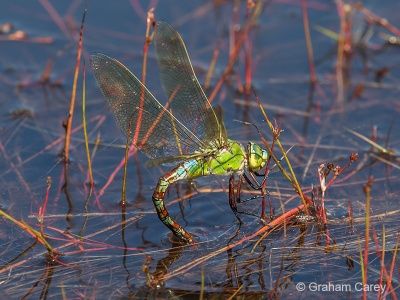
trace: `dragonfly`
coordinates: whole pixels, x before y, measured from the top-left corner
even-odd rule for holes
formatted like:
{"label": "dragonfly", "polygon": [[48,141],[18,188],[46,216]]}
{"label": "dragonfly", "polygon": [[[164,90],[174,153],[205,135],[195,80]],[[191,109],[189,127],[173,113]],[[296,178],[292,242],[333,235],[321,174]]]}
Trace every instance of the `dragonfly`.
{"label": "dragonfly", "polygon": [[[235,203],[234,175],[244,176],[246,171],[255,174],[265,166],[268,158],[268,152],[255,143],[249,142],[245,148],[241,143],[229,139],[223,122],[221,106],[212,107],[195,74],[183,40],[174,27],[165,21],[157,21],[154,26],[153,37],[162,84],[167,97],[166,105],[162,105],[130,70],[117,60],[100,53],[92,53],[90,60],[91,68],[102,93],[112,110],[117,123],[126,136],[128,142],[132,144],[149,158],[147,165],[175,165],[173,169],[160,177],[153,193],[152,199],[159,218],[179,239],[188,244],[195,242],[192,235],[169,215],[164,200],[167,189],[179,180],[189,180],[208,175],[229,175],[229,203],[232,210],[241,223]],[[246,182],[250,180],[245,176]]]}

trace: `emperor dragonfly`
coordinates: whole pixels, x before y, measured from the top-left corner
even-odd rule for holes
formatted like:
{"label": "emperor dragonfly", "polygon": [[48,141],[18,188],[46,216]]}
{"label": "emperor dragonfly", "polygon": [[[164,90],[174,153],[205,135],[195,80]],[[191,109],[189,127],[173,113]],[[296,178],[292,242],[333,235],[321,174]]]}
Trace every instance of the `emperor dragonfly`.
{"label": "emperor dragonfly", "polygon": [[228,139],[226,130],[222,120],[222,112],[220,108],[213,109],[196,77],[183,41],[178,32],[169,24],[163,21],[158,21],[155,25],[153,38],[157,55],[158,64],[164,89],[168,98],[168,103],[164,107],[133,74],[120,62],[101,53],[95,53],[91,55],[90,63],[97,82],[105,98],[108,102],[113,112],[118,125],[127,137],[128,142],[132,143],[142,152],[150,158],[149,165],[169,164],[173,163],[177,165],[174,169],[161,176],[155,189],[152,197],[159,219],[179,238],[187,243],[193,243],[193,237],[183,227],[170,217],[164,203],[164,199],[166,191],[170,185],[180,180],[188,180],[207,175],[230,175],[230,205],[237,218],[233,180],[235,174],[242,175],[245,170],[255,173],[263,168],[266,163],[268,156],[267,152],[252,142],[248,143],[246,150],[240,143]]}

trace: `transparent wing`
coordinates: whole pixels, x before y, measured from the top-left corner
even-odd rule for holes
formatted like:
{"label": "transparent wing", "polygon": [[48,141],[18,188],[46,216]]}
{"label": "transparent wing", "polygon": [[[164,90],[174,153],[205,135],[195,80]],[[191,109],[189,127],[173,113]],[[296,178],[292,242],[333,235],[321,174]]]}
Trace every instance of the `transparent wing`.
{"label": "transparent wing", "polygon": [[118,61],[103,54],[99,53],[95,53],[91,56],[90,63],[96,80],[104,96],[108,102],[115,116],[116,121],[121,129],[125,134],[131,143],[135,137],[135,146],[150,158],[154,158],[180,156],[193,153],[204,146],[201,140],[175,118],[169,111],[164,108],[146,88],[127,68]]}
{"label": "transparent wing", "polygon": [[219,147],[225,145],[227,141],[225,128],[220,123],[195,75],[187,52],[183,41],[178,32],[169,24],[163,21],[158,21],[155,26],[153,40],[154,40],[161,77],[164,89],[168,98],[168,102],[174,116],[179,120],[205,144],[211,146]]}

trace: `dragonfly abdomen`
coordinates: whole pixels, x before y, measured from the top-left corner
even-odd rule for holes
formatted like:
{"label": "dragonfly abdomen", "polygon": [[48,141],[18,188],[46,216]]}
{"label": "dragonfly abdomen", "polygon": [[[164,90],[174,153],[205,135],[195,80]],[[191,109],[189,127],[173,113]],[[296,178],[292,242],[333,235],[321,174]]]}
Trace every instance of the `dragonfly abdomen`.
{"label": "dragonfly abdomen", "polygon": [[157,212],[159,218],[176,236],[183,240],[187,243],[191,243],[193,240],[191,235],[183,229],[183,227],[169,216],[167,209],[165,208],[164,199],[166,191],[170,185],[180,180],[196,178],[208,174],[204,174],[204,170],[203,165],[200,161],[204,158],[200,158],[196,159],[191,159],[182,163],[178,166],[169,172],[165,174],[160,178],[156,187],[153,194],[152,199]]}
{"label": "dragonfly abdomen", "polygon": [[228,140],[229,144],[225,147],[209,151],[207,153],[204,157],[194,158],[183,162],[177,167],[163,175],[159,180],[152,197],[159,219],[177,236],[187,243],[191,243],[193,240],[191,235],[183,229],[181,225],[171,218],[164,204],[164,199],[166,191],[171,184],[184,179],[193,179],[199,177],[213,174],[216,175],[230,175],[233,173],[242,173],[247,165],[246,156],[243,146],[240,143]]}

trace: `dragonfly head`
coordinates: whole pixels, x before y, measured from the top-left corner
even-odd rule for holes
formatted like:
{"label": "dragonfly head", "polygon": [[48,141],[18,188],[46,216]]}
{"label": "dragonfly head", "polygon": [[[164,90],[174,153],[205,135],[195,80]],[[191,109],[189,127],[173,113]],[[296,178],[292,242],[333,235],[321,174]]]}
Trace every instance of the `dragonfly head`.
{"label": "dragonfly head", "polygon": [[250,141],[247,145],[247,150],[248,162],[249,170],[252,172],[256,172],[262,169],[266,163],[268,158],[268,152],[260,147],[256,144]]}

